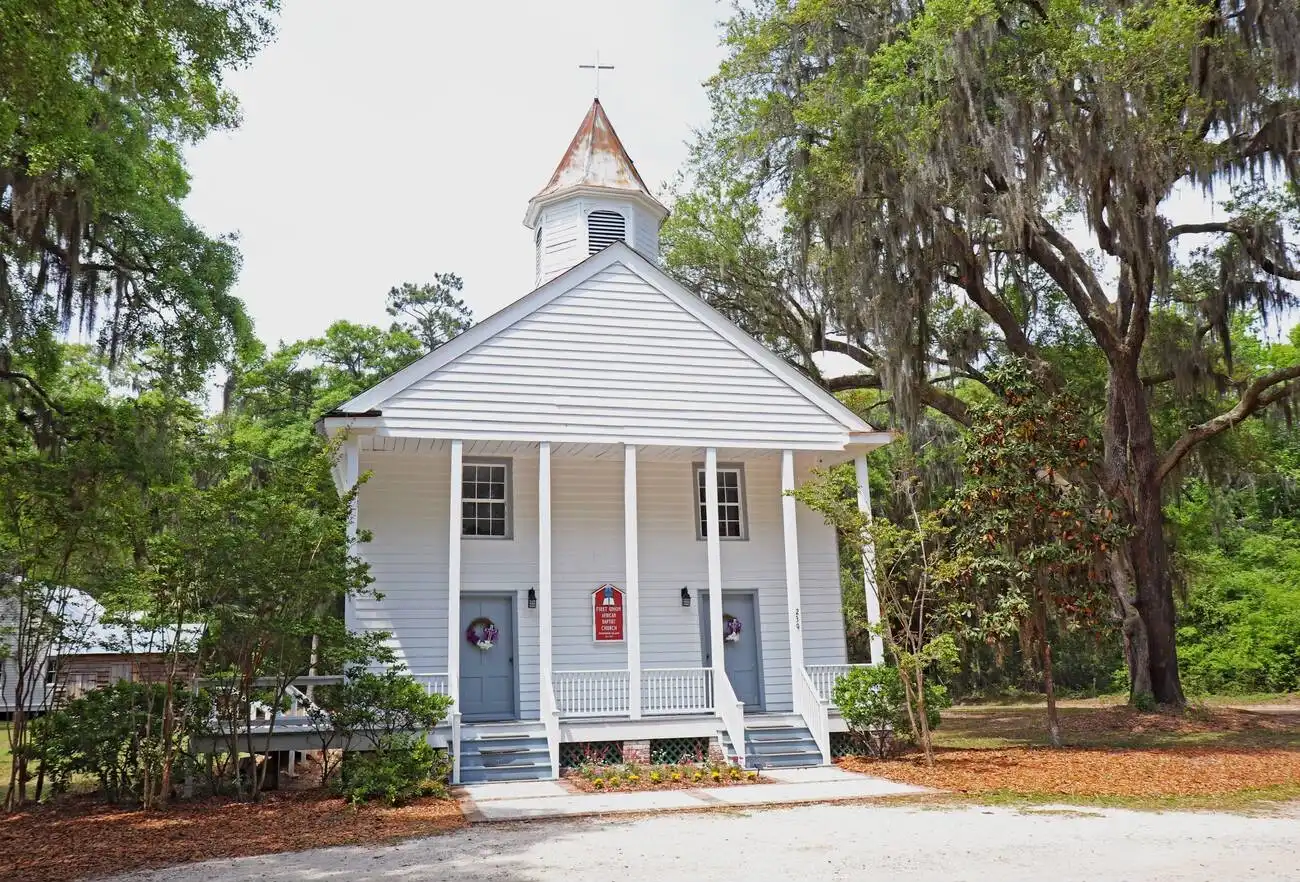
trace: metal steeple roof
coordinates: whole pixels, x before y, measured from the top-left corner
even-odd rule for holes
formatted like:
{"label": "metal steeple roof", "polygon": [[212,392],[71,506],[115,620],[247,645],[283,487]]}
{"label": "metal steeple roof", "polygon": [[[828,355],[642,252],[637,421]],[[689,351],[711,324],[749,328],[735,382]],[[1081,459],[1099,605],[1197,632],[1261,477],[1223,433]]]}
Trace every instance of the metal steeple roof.
{"label": "metal steeple roof", "polygon": [[546,201],[564,192],[579,188],[594,188],[620,191],[649,200],[666,213],[666,209],[654,197],[642,179],[614,129],[598,98],[593,102],[547,185],[532,199],[533,204]]}

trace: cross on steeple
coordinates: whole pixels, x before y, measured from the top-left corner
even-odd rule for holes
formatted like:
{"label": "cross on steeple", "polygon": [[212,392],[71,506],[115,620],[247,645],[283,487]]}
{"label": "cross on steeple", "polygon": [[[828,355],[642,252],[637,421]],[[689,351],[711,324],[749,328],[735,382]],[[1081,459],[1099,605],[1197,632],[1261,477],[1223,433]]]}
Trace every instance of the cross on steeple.
{"label": "cross on steeple", "polygon": [[589,69],[594,71],[595,77],[595,97],[599,100],[600,74],[600,70],[614,70],[614,65],[604,65],[600,63],[600,54],[597,50],[595,64],[581,64],[577,67],[581,69]]}

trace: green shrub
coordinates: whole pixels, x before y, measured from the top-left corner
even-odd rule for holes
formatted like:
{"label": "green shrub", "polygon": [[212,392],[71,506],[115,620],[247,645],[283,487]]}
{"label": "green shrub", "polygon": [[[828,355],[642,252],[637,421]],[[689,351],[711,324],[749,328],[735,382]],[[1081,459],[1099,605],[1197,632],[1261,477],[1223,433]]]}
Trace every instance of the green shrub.
{"label": "green shrub", "polygon": [[1300,690],[1300,529],[1290,522],[1275,522],[1269,531],[1241,536],[1231,547],[1187,554],[1186,561],[1190,584],[1177,635],[1180,665],[1185,686],[1192,692],[1213,693],[1282,692]]}
{"label": "green shrub", "polygon": [[[836,680],[833,692],[834,699],[855,741],[872,755],[882,757],[890,753],[891,745],[912,737],[905,694],[897,669],[884,666],[854,667]],[[927,684],[925,690],[927,722],[932,730],[940,726],[940,711],[950,704],[945,688],[937,684]]]}
{"label": "green shrub", "polygon": [[[110,802],[135,803],[143,799],[146,776],[157,782],[161,772],[161,759],[167,752],[180,759],[179,747],[185,732],[185,718],[177,720],[170,752],[165,750],[161,737],[166,685],[120,681],[70,701],[66,706],[34,721],[31,755],[43,759],[46,779],[52,792],[64,792],[73,774],[86,774],[96,779],[101,795]],[[173,768],[172,780],[180,781],[179,768]]]}
{"label": "green shrub", "polygon": [[377,798],[395,806],[418,796],[444,792],[450,766],[445,753],[428,746],[425,736],[445,718],[452,702],[446,695],[428,693],[424,686],[398,668],[376,673],[354,669],[344,685],[328,693],[322,703],[348,745],[337,786],[342,795],[354,804]]}
{"label": "green shrub", "polygon": [[338,782],[338,789],[342,796],[354,805],[373,800],[381,800],[390,805],[400,805],[420,796],[445,795],[447,778],[450,766],[445,752],[434,749],[420,736],[397,735],[388,740],[384,751],[349,752],[345,756]]}

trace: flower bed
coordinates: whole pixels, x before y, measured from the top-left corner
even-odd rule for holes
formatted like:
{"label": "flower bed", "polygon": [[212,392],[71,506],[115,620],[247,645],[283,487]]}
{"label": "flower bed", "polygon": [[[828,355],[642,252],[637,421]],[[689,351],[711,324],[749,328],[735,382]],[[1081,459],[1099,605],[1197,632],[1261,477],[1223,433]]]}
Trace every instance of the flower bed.
{"label": "flower bed", "polygon": [[627,792],[634,791],[692,789],[706,787],[736,786],[770,782],[755,771],[748,771],[732,765],[707,762],[699,764],[639,765],[634,763],[606,765],[585,765],[568,773],[565,779],[576,788],[584,792]]}

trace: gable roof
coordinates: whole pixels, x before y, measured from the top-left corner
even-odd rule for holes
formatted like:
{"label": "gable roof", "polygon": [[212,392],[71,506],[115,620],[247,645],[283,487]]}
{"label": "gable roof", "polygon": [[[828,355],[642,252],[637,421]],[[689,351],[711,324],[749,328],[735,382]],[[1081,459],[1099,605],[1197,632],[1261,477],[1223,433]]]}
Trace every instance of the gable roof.
{"label": "gable roof", "polygon": [[[544,285],[346,403],[325,418],[330,419],[384,415],[385,406],[434,373],[470,355],[510,329],[518,327],[547,306],[616,269],[623,269],[675,308],[677,313],[687,313],[737,352],[769,379],[769,388],[790,390],[801,400],[838,427],[837,431],[854,435],[876,432],[872,427],[817,384],[757,342],[735,324],[622,242],[617,242]],[[435,382],[417,396],[423,398],[436,393],[439,385]]]}

